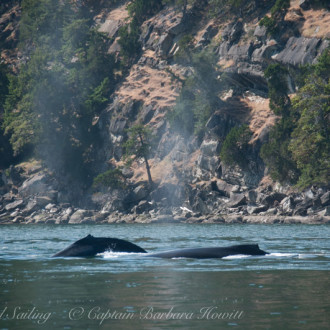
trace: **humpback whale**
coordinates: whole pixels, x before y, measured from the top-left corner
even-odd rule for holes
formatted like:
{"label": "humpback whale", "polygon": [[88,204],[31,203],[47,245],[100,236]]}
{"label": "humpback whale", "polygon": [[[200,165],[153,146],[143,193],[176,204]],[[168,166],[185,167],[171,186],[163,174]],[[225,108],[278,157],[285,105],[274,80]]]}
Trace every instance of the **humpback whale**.
{"label": "humpback whale", "polygon": [[267,253],[259,248],[258,244],[247,244],[243,245],[236,245],[225,247],[215,247],[195,248],[191,248],[181,249],[163,252],[148,255],[146,255],[150,257],[171,258],[194,258],[198,259],[217,258],[222,258],[227,256],[236,255],[266,255]]}
{"label": "humpback whale", "polygon": [[[63,250],[52,256],[55,257],[92,257],[99,253],[107,251],[119,252],[148,253],[144,249],[130,242],[121,239],[115,238],[94,237],[89,235],[84,238],[77,241]],[[258,244],[245,244],[243,245],[236,245],[224,247],[214,247],[192,248],[179,249],[157,253],[146,254],[147,257],[172,258],[194,258],[198,259],[217,258],[221,258],[233,255],[266,255],[267,253],[259,248]]]}
{"label": "humpback whale", "polygon": [[121,239],[115,238],[94,237],[91,235],[87,235],[86,237],[77,241],[68,247],[52,256],[55,257],[92,257],[99,253],[107,251],[120,252],[125,252],[146,253],[146,251],[140,247],[130,242]]}

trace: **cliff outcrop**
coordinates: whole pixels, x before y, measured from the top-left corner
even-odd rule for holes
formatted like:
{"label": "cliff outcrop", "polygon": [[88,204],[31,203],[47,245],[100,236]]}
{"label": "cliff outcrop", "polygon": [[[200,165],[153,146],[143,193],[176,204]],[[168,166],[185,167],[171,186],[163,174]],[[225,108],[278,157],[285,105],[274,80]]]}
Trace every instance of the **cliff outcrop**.
{"label": "cliff outcrop", "polygon": [[[203,222],[249,222],[262,221],[271,223],[286,222],[289,215],[293,222],[304,222],[307,215],[313,223],[330,221],[330,199],[327,187],[312,187],[301,193],[291,186],[282,186],[270,179],[265,165],[259,155],[260,147],[267,141],[269,132],[278,118],[270,108],[264,71],[270,63],[280,63],[294,71],[301,65],[315,63],[324,50],[329,46],[329,33],[330,12],[325,9],[313,9],[305,2],[293,0],[283,20],[280,33],[274,36],[268,33],[265,27],[259,24],[261,18],[268,14],[271,6],[264,1],[252,1],[256,6],[248,6],[243,14],[212,17],[208,15],[205,5],[197,4],[189,7],[185,13],[176,7],[166,6],[155,15],[144,21],[139,38],[141,50],[132,62],[109,98],[109,102],[95,120],[103,141],[102,146],[98,149],[95,171],[101,173],[111,168],[121,168],[127,184],[125,189],[106,187],[75,192],[37,162],[34,166],[20,165],[13,166],[8,170],[2,171],[0,221],[61,223],[178,221]],[[186,136],[174,130],[168,116],[179,101],[184,82],[188,79],[194,78],[197,72],[191,61],[180,58],[184,39],[188,34],[190,51],[211,52],[216,59],[216,68],[219,81],[226,81],[216,87],[217,107],[207,119],[201,136]],[[154,184],[151,188],[147,183],[147,175],[144,162],[137,162],[130,168],[123,164],[124,144],[128,137],[127,129],[140,122],[150,128],[154,137],[153,148],[149,157]],[[127,24],[129,15],[126,1],[114,7],[105,7],[95,14],[94,23],[98,30],[108,35],[110,41],[108,52],[120,58],[121,52],[119,30]],[[233,126],[246,124],[252,132],[245,166],[226,165],[219,156],[224,139]],[[11,45],[15,37],[19,13],[18,5],[4,12],[0,19],[2,51],[1,57],[9,63],[14,63]],[[288,75],[288,81],[292,94],[296,89],[294,75]]]}

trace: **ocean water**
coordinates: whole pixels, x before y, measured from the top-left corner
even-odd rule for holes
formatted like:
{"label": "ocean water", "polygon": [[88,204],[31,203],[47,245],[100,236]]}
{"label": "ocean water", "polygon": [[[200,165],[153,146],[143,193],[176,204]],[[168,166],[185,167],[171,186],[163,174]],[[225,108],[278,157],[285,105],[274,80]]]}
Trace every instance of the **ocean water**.
{"label": "ocean water", "polygon": [[[224,328],[257,329],[329,329],[330,319],[329,281],[330,257],[330,227],[326,225],[309,225],[185,224],[113,224],[109,225],[32,225],[28,226],[16,225],[1,226],[0,265],[0,329],[175,329],[220,329]],[[128,240],[151,252],[159,252],[177,248],[194,247],[225,246],[236,244],[258,243],[260,248],[271,254],[264,256],[231,256],[221,259],[208,259],[200,260],[180,258],[174,259],[146,258],[144,254],[106,252],[94,258],[50,258],[53,254],[88,234],[105,237],[115,237]]]}

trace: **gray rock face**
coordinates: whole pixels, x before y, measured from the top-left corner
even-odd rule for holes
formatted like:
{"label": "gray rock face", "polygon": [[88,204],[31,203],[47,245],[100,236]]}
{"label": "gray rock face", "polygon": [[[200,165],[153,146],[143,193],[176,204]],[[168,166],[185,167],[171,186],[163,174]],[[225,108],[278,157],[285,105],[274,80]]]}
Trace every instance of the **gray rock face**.
{"label": "gray rock face", "polygon": [[141,201],[141,200],[146,198],[148,196],[148,192],[145,188],[144,186],[140,185],[134,189],[133,194],[134,192],[134,198],[133,196],[134,201]]}
{"label": "gray rock face", "polygon": [[275,40],[269,40],[268,42],[260,47],[255,49],[253,52],[251,57],[253,61],[257,62],[261,62],[260,63],[267,59],[270,59],[275,53],[278,49],[279,46]]}
{"label": "gray rock face", "polygon": [[320,197],[320,199],[323,207],[324,206],[328,206],[330,203],[330,191],[327,192]]}
{"label": "gray rock face", "polygon": [[282,200],[280,204],[283,211],[286,215],[292,215],[292,214],[294,207],[294,202],[292,197],[290,195]]}
{"label": "gray rock face", "polygon": [[12,211],[16,209],[16,208],[20,208],[24,205],[24,201],[22,200],[17,200],[13,202],[6,205],[5,208],[6,211]]}
{"label": "gray rock face", "polygon": [[288,64],[296,66],[301,65],[308,64],[312,64],[321,53],[325,46],[330,44],[328,40],[323,40],[315,38],[295,37],[291,37],[287,42],[286,46],[281,52],[273,56],[273,59],[284,64]]}
{"label": "gray rock face", "polygon": [[210,24],[205,30],[204,32],[198,41],[196,45],[196,49],[197,48],[203,47],[210,43],[211,39],[216,35],[218,31],[218,27],[212,24]]}
{"label": "gray rock face", "polygon": [[196,162],[196,175],[203,179],[210,179],[210,176],[214,176],[219,166],[220,161],[218,156],[219,152],[219,142],[215,140],[204,140],[202,143],[200,148],[201,152]]}
{"label": "gray rock face", "polygon": [[166,58],[169,52],[172,47],[173,43],[173,39],[171,35],[171,34],[167,33],[169,34],[162,35],[159,39],[156,49],[156,50],[158,54],[161,58]]}
{"label": "gray rock face", "polygon": [[231,193],[230,198],[230,200],[227,205],[231,208],[235,208],[239,206],[246,205],[247,200],[245,195],[240,193]]}
{"label": "gray rock face", "polygon": [[24,197],[31,195],[40,194],[42,194],[48,191],[49,187],[46,183],[46,175],[44,174],[38,174],[23,182],[22,186],[19,189],[19,194]]}
{"label": "gray rock face", "polygon": [[238,45],[238,44],[233,45],[229,50],[227,56],[235,61],[242,60],[248,60],[251,56],[254,49],[254,44],[251,42],[247,44]]}
{"label": "gray rock face", "polygon": [[255,28],[254,35],[256,37],[260,40],[263,41],[265,41],[267,37],[267,30],[265,26],[256,25],[258,26]]}
{"label": "gray rock face", "polygon": [[241,21],[237,21],[236,23],[229,24],[224,30],[222,33],[222,36],[223,40],[228,41],[231,43],[234,43],[238,41],[243,31],[243,24]]}
{"label": "gray rock face", "polygon": [[69,224],[74,224],[79,223],[86,217],[90,215],[90,211],[82,209],[79,209],[71,215],[69,222]]}
{"label": "gray rock face", "polygon": [[234,186],[230,184],[229,184],[225,181],[221,180],[217,180],[216,183],[216,191],[218,191],[219,192],[221,196],[230,197],[230,195],[232,191]]}

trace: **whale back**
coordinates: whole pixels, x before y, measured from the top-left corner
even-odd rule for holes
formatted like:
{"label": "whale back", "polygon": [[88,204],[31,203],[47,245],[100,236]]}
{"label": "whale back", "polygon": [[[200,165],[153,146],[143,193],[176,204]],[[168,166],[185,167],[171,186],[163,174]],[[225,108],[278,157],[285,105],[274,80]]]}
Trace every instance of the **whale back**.
{"label": "whale back", "polygon": [[245,245],[236,245],[225,247],[213,247],[197,248],[193,248],[174,250],[152,254],[149,254],[148,257],[173,258],[194,258],[198,259],[217,258],[222,258],[227,256],[236,255],[266,255],[267,253],[259,248],[258,244],[247,244]]}
{"label": "whale back", "polygon": [[146,253],[146,251],[140,247],[132,243],[122,239],[114,238],[93,237],[92,235],[89,235],[77,241],[65,249],[52,256],[55,257],[90,257],[94,256],[99,253],[102,253],[106,251],[119,252]]}

